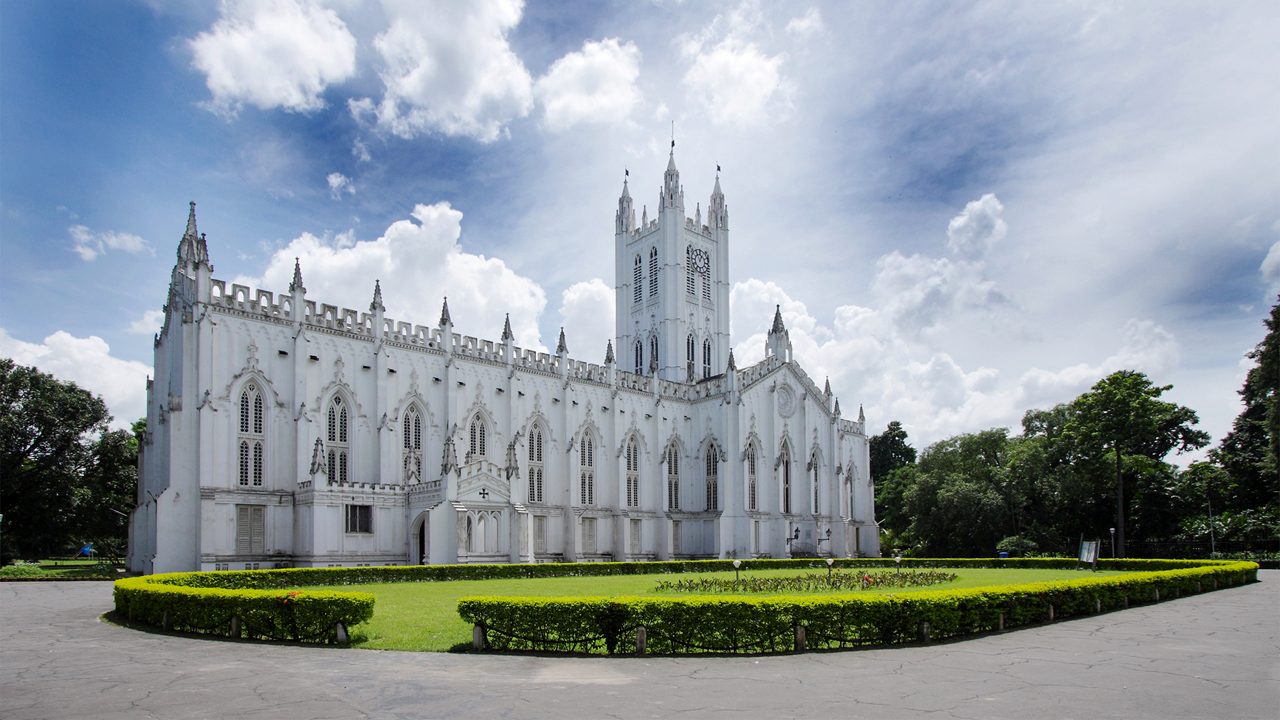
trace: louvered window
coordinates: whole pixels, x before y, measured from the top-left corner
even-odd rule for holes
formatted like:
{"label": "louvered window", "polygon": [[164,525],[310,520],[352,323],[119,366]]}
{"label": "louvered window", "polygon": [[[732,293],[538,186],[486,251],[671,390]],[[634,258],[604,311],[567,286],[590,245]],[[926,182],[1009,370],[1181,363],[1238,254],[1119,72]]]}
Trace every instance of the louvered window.
{"label": "louvered window", "polygon": [[238,479],[241,486],[261,487],[264,483],[264,451],[265,445],[264,422],[264,404],[263,395],[256,382],[248,382],[242,391],[239,403],[238,464]]}
{"label": "louvered window", "polygon": [[658,294],[658,276],[659,272],[658,255],[656,248],[651,248],[649,258],[649,294],[651,298]]}
{"label": "louvered window", "polygon": [[415,406],[410,406],[404,416],[402,424],[402,460],[405,483],[415,483],[421,481],[422,465],[422,417]]}
{"label": "louvered window", "polygon": [[708,511],[718,510],[718,451],[713,444],[708,447],[705,459],[706,499],[706,507]]}
{"label": "louvered window", "polygon": [[639,459],[638,446],[634,436],[628,440],[625,452],[626,460],[626,503],[628,507],[638,507],[640,503],[639,476]]}
{"label": "louvered window", "polygon": [[668,510],[678,510],[680,506],[680,460],[677,446],[673,444],[668,447],[666,460],[667,470]]}
{"label": "louvered window", "polygon": [[529,437],[527,473],[528,477],[528,498],[530,502],[543,502],[544,484],[543,447],[543,433],[540,426],[534,425]]}
{"label": "louvered window", "polygon": [[595,505],[594,444],[592,437],[584,433],[580,450],[580,504],[585,505]]}
{"label": "louvered window", "polygon": [[236,505],[236,555],[260,555],[265,553],[265,506],[257,505]]}
{"label": "louvered window", "polygon": [[349,460],[349,434],[348,430],[349,420],[348,408],[342,396],[337,395],[331,400],[327,414],[327,436],[329,481],[345,484],[348,480]]}

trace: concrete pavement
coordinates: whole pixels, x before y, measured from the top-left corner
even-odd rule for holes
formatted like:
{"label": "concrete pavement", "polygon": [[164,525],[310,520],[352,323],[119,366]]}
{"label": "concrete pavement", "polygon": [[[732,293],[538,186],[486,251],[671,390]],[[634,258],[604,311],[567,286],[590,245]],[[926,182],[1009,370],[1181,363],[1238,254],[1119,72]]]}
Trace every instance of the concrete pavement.
{"label": "concrete pavement", "polygon": [[575,658],[387,652],[278,645],[168,636],[121,628],[98,619],[111,605],[110,583],[0,583],[0,716],[3,720],[153,718],[473,718],[828,717],[851,718],[1278,718],[1280,709],[1280,571],[1262,571],[1260,583],[1107,614],[945,644],[757,658]]}

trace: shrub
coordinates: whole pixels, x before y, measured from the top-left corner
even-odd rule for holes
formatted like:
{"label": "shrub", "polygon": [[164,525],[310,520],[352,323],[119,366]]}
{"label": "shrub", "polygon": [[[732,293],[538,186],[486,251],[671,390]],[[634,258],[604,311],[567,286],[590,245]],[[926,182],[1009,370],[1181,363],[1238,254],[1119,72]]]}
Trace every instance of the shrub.
{"label": "shrub", "polygon": [[[649,653],[762,653],[792,650],[797,627],[804,627],[808,648],[830,648],[909,642],[920,639],[927,625],[928,639],[946,638],[1041,622],[1053,618],[1073,617],[1256,580],[1257,567],[1254,563],[1201,561],[1117,560],[1107,564],[1140,571],[1130,575],[1084,578],[1076,580],[947,591],[927,591],[898,595],[863,595],[852,593],[824,595],[759,597],[696,596],[677,598],[629,597],[611,598],[469,597],[458,600],[460,617],[483,628],[490,647],[501,650],[564,651],[595,653],[635,652],[637,628],[645,627]],[[939,566],[948,561],[936,560],[924,561]]]}
{"label": "shrub", "polygon": [[231,583],[209,582],[208,577],[225,573],[175,573],[124,579],[115,582],[114,597],[117,614],[132,622],[182,631],[206,634],[240,634],[253,638],[310,642],[329,642],[337,639],[337,623],[349,628],[372,617],[374,602],[373,594],[354,592],[305,591],[234,588]]}
{"label": "shrub", "polygon": [[38,578],[45,574],[38,563],[32,563],[20,561],[16,561],[8,566],[0,567],[0,578]]}

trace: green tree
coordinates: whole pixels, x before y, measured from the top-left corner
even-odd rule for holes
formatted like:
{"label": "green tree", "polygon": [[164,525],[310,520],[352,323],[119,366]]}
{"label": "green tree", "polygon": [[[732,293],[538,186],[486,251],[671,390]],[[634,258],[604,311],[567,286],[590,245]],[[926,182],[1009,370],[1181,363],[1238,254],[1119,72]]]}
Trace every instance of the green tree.
{"label": "green tree", "polygon": [[103,431],[109,418],[103,401],[73,383],[62,382],[33,368],[16,365],[11,359],[0,358],[0,513],[4,513],[0,536],[0,563],[13,558],[35,558],[63,550],[76,527],[82,507],[96,498],[92,492],[86,493],[83,483],[86,472],[94,462],[92,435]]}
{"label": "green tree", "polygon": [[960,435],[936,443],[927,448],[916,465],[909,485],[903,491],[905,510],[911,521],[904,540],[923,548],[929,554],[979,555],[992,553],[998,541],[1010,534],[1010,507],[1017,502],[1009,498],[1010,487],[1006,466],[1009,447],[1008,429],[998,428],[977,433]]}
{"label": "green tree", "polygon": [[96,549],[103,557],[115,560],[123,554],[128,536],[129,513],[136,501],[137,483],[138,437],[145,425],[145,421],[138,421],[132,432],[120,430],[104,432],[91,447],[89,460],[79,489],[82,500],[75,530],[75,541],[93,542]]}
{"label": "green tree", "polygon": [[[1125,557],[1125,522],[1130,510],[1125,494],[1125,457],[1133,457],[1130,474],[1146,478],[1153,468],[1137,459],[1159,462],[1171,451],[1181,452],[1202,447],[1210,441],[1208,434],[1195,428],[1199,418],[1192,409],[1159,399],[1171,386],[1155,386],[1144,373],[1124,369],[1107,376],[1075,400],[1064,433],[1082,455],[1094,461],[1105,460],[1112,464],[1114,471],[1116,549],[1118,556]],[[1142,485],[1144,492],[1150,488],[1148,478]],[[1156,493],[1146,492],[1150,502]]]}
{"label": "green tree", "polygon": [[1234,422],[1231,430],[1211,454],[1211,458],[1227,472],[1226,482],[1219,488],[1221,509],[1239,512],[1264,508],[1280,508],[1280,301],[1264,322],[1268,332],[1263,339],[1247,356],[1256,363],[1248,372],[1239,394],[1245,406]]}
{"label": "green tree", "polygon": [[901,467],[915,463],[916,459],[916,450],[907,443],[908,435],[899,421],[891,421],[883,433],[870,437],[869,442],[870,470],[872,482],[878,487],[888,474]]}

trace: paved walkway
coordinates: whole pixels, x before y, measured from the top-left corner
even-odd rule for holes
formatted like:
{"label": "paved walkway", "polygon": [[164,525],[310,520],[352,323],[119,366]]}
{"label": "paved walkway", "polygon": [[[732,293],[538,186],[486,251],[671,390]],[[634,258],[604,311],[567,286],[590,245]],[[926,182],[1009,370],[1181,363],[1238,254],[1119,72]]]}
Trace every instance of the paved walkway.
{"label": "paved walkway", "polygon": [[568,658],[385,652],[180,638],[125,629],[97,619],[112,603],[109,583],[0,583],[0,719],[154,718],[551,718],[750,717],[927,718],[1277,718],[1280,710],[1280,571],[1263,571],[1260,583],[1123,611],[947,644],[766,658]]}

